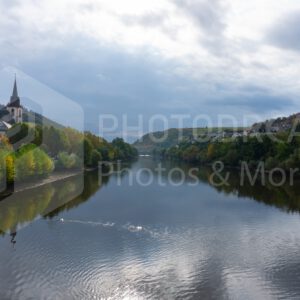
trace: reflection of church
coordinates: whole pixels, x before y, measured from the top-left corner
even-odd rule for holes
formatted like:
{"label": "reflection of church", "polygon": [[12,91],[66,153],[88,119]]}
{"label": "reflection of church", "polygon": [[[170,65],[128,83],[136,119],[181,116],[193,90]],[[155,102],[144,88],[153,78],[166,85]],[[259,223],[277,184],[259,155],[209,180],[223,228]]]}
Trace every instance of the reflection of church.
{"label": "reflection of church", "polygon": [[13,246],[17,243],[16,242],[17,231],[13,231],[13,233],[12,231],[10,235],[11,239],[11,243]]}
{"label": "reflection of church", "polygon": [[18,94],[17,83],[16,78],[15,78],[12,95],[9,102],[6,106],[1,109],[0,132],[0,134],[6,133],[6,131],[10,128],[12,124],[23,122],[23,107],[22,107],[20,102],[20,98]]}

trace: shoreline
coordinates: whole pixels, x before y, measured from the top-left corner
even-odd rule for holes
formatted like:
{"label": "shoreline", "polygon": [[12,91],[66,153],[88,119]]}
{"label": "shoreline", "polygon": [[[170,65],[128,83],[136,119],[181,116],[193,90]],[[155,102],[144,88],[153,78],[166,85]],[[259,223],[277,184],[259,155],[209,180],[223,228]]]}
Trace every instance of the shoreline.
{"label": "shoreline", "polygon": [[60,171],[52,173],[51,175],[47,177],[42,179],[38,179],[22,183],[18,185],[18,184],[12,189],[8,188],[0,193],[0,201],[10,195],[23,192],[29,190],[33,189],[49,184],[60,181],[77,176],[81,173],[93,171],[95,169],[81,169],[83,170],[78,170],[71,172],[66,172]]}
{"label": "shoreline", "polygon": [[31,181],[24,182],[18,185],[14,186],[13,191],[8,188],[0,193],[0,202],[3,196],[4,197],[5,197],[11,194],[19,193],[24,191],[29,190],[43,186],[52,183],[70,178],[71,178],[80,174],[81,173],[90,172],[94,171],[98,169],[98,167],[87,167],[87,168],[71,171],[57,171],[49,175],[48,177],[40,179],[36,179]]}
{"label": "shoreline", "polygon": [[71,172],[55,172],[45,178],[27,182],[23,183],[16,187],[13,191],[13,193],[19,193],[23,191],[33,189],[41,186],[59,181],[70,178],[85,172],[87,171],[91,171],[92,170],[87,170],[83,169],[85,170],[78,170]]}

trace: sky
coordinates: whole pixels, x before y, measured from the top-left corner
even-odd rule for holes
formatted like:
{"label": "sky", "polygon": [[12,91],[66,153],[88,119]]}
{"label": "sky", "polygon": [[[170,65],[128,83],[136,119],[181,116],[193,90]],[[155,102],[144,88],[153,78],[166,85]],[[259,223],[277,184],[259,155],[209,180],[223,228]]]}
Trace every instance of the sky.
{"label": "sky", "polygon": [[[52,110],[44,112],[67,125],[76,127],[76,114],[71,118],[64,117],[71,100],[84,116],[85,128],[96,133],[102,133],[99,118],[106,114],[115,115],[120,123],[113,134],[134,139],[144,132],[178,126],[171,116],[182,114],[188,116],[181,125],[188,127],[195,125],[194,120],[199,114],[209,116],[213,125],[218,125],[219,115],[231,115],[239,125],[243,125],[245,116],[252,116],[260,120],[286,115],[300,111],[299,101],[300,91],[300,0],[254,0],[250,1],[232,0],[53,0],[0,0],[0,69],[5,70],[17,70],[20,96],[26,98],[30,95],[25,78],[30,78],[70,101],[53,101]],[[5,80],[0,83],[0,103],[6,102],[12,87]],[[156,114],[163,115],[168,121],[167,125],[161,121],[154,122],[149,128],[149,120]],[[136,131],[142,116],[142,128]],[[123,125],[124,114],[127,126]]]}

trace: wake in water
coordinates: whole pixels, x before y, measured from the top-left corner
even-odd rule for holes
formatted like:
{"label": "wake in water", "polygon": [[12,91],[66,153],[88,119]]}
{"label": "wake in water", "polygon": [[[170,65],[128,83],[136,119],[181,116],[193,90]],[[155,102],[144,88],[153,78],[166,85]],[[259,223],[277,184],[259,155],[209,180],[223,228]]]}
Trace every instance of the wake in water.
{"label": "wake in water", "polygon": [[126,224],[128,225],[124,225],[123,228],[131,232],[139,232],[145,230],[142,226],[137,226]]}
{"label": "wake in water", "polygon": [[92,226],[107,227],[114,227],[118,229],[125,230],[132,233],[143,233],[148,234],[152,237],[160,237],[163,235],[168,235],[169,233],[167,229],[166,229],[162,232],[158,232],[147,228],[143,226],[138,226],[127,223],[127,224],[120,226],[119,226],[112,222],[105,222],[107,223],[99,222],[88,221],[76,220],[67,220],[63,218],[59,219],[59,222],[64,223],[75,223],[79,224]]}
{"label": "wake in water", "polygon": [[76,220],[66,220],[63,218],[62,217],[59,221],[62,223],[76,223],[86,225],[96,226],[107,227],[111,227],[115,226],[115,223],[111,223],[109,222],[105,223],[99,222],[86,221]]}

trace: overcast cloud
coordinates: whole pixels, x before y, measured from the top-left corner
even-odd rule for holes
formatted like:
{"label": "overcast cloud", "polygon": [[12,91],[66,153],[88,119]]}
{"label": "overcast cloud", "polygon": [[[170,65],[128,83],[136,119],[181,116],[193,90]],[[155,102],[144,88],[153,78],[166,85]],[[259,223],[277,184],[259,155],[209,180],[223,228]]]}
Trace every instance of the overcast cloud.
{"label": "overcast cloud", "polygon": [[288,49],[296,51],[300,51],[300,10],[292,11],[289,13],[282,16],[274,25],[268,33],[267,37],[271,44],[284,49]]}
{"label": "overcast cloud", "polygon": [[[241,121],[243,115],[257,114],[261,119],[300,111],[299,103],[300,89],[300,21],[300,3],[296,0],[279,1],[201,0],[129,0],[125,1],[117,0],[19,0],[9,1],[1,0],[0,5],[0,55],[2,67],[13,66],[78,103],[86,113],[86,127],[97,133],[99,113],[111,113],[119,116],[126,112],[132,125],[137,125],[137,115],[144,114],[145,122],[155,113],[165,114],[168,118],[171,114],[184,113],[193,115],[207,113],[215,120],[217,114],[231,113]],[[0,85],[0,95],[5,98],[9,87]],[[186,121],[186,126],[192,126],[191,121]]]}

